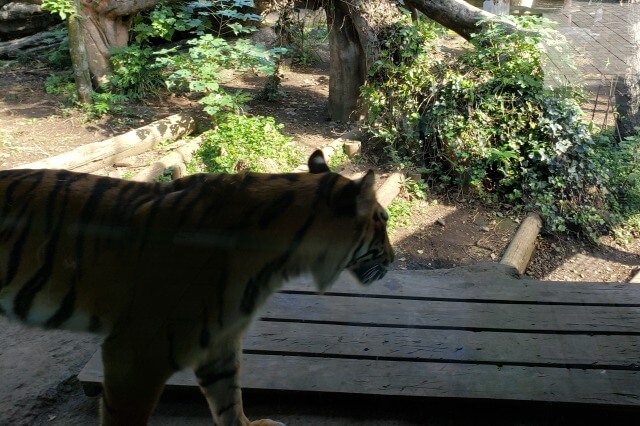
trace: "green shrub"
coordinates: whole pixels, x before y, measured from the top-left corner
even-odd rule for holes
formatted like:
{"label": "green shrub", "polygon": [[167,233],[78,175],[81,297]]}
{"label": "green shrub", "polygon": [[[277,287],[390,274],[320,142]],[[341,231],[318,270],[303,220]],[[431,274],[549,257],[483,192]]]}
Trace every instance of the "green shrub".
{"label": "green shrub", "polygon": [[[640,234],[640,134],[627,137],[622,141],[617,141],[609,135],[601,135],[597,140],[596,151],[598,160],[608,172],[609,184],[611,191],[608,195],[612,213],[611,220],[617,235],[626,239],[632,234]],[[640,133],[640,129],[636,130]]]}
{"label": "green shrub", "polygon": [[187,90],[205,95],[199,101],[205,105],[204,110],[212,116],[214,120],[229,112],[237,113],[241,112],[243,104],[250,100],[250,96],[241,91],[231,91],[222,86],[226,79],[231,78],[229,72],[243,72],[251,70],[255,72],[270,75],[277,71],[273,58],[280,54],[281,49],[266,50],[263,45],[254,45],[249,39],[239,39],[232,43],[226,40],[209,34],[205,34],[195,39],[188,41],[189,49],[187,53],[175,55],[172,51],[158,52],[164,56],[158,58],[159,64],[174,70],[168,78],[168,84],[170,88]]}
{"label": "green shrub", "polygon": [[[606,169],[597,159],[590,127],[582,121],[583,114],[580,105],[580,93],[569,89],[555,90],[544,86],[543,56],[538,45],[548,33],[507,32],[499,23],[485,22],[485,29],[471,38],[473,49],[456,58],[449,58],[438,52],[433,43],[437,31],[431,23],[411,23],[408,19],[392,31],[380,59],[372,68],[369,80],[362,90],[368,109],[368,129],[379,152],[393,161],[411,164],[428,172],[431,182],[445,187],[453,184],[472,191],[485,200],[498,200],[540,212],[551,231],[576,230],[593,237],[603,228],[609,182]],[[519,24],[528,28],[541,28],[546,23],[538,18],[517,19]]]}
{"label": "green shrub", "polygon": [[[261,16],[242,11],[254,2],[247,0],[224,0],[218,1],[181,3],[162,1],[152,11],[137,15],[130,36],[135,40],[130,46],[112,52],[113,70],[111,81],[117,92],[133,99],[156,93],[166,88],[179,91],[187,91],[202,94],[201,102],[206,112],[213,116],[214,120],[228,112],[239,112],[250,98],[245,92],[226,90],[223,85],[234,73],[250,71],[271,75],[277,70],[273,60],[282,53],[283,49],[266,50],[263,45],[255,45],[244,36],[254,31],[253,27],[243,24],[260,21]],[[191,34],[192,38],[171,48],[156,51],[152,46],[154,39],[171,40],[177,31]],[[232,35],[236,38],[231,42],[221,36]]]}
{"label": "green shrub", "polygon": [[221,120],[217,129],[206,134],[201,145],[195,156],[196,160],[202,166],[197,169],[211,173],[219,172],[232,173],[246,169],[258,172],[290,171],[302,163],[303,159],[297,147],[291,143],[291,139],[281,134],[280,130],[283,126],[277,125],[272,117],[251,117],[228,114]]}
{"label": "green shrub", "polygon": [[146,96],[159,93],[166,88],[164,80],[163,69],[162,65],[156,61],[156,55],[154,51],[151,47],[143,47],[139,44],[134,44],[121,48],[112,50],[111,55],[111,59],[113,66],[113,73],[110,77],[110,81],[118,93],[122,94],[131,99],[140,99]]}

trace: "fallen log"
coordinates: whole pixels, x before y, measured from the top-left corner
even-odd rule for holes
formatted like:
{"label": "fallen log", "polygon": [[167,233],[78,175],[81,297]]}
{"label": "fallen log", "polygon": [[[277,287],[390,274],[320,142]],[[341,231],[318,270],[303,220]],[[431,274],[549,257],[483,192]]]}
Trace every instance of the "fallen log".
{"label": "fallen log", "polygon": [[[179,171],[175,173],[181,174],[183,171],[180,166],[190,161],[193,157],[193,153],[197,150],[200,145],[202,139],[200,136],[195,138],[191,141],[181,146],[144,169],[132,177],[129,180],[150,182],[163,174],[165,170],[176,167],[177,165]],[[172,173],[172,178],[177,174]]]}
{"label": "fallen log", "polygon": [[187,135],[195,130],[195,121],[191,115],[179,113],[154,122],[142,127],[103,141],[85,145],[68,152],[40,161],[13,167],[17,169],[36,169],[40,168],[63,169],[85,172],[93,172],[109,166],[124,158],[140,154],[157,146],[160,142]]}
{"label": "fallen log", "polygon": [[23,49],[26,49],[36,47],[51,47],[64,41],[67,37],[59,37],[53,36],[51,31],[43,31],[36,34],[20,38],[2,42],[0,42],[0,59],[8,59],[17,57]]}
{"label": "fallen log", "polygon": [[532,257],[535,247],[535,242],[542,226],[542,221],[539,215],[533,213],[528,215],[519,227],[515,235],[506,250],[500,262],[500,263],[512,266],[516,268],[520,274],[524,273]]}

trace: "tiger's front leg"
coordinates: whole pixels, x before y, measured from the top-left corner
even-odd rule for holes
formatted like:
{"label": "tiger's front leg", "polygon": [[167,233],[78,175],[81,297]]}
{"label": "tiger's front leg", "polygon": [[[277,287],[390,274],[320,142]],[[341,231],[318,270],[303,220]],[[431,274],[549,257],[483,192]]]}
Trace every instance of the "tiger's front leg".
{"label": "tiger's front leg", "polygon": [[221,426],[286,426],[281,423],[268,419],[253,421],[248,420],[244,413],[243,408],[241,390],[239,382],[239,375],[241,350],[240,343],[236,342],[233,346],[223,351],[217,351],[217,355],[206,362],[195,370],[196,377],[201,389],[205,396],[216,425]]}

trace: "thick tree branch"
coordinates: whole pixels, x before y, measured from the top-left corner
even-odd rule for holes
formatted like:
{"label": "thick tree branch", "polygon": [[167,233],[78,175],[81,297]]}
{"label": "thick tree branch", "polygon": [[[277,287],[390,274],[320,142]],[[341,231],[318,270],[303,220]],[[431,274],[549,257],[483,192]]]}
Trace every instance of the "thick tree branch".
{"label": "thick tree branch", "polygon": [[494,17],[495,15],[477,8],[462,0],[404,0],[405,4],[415,8],[431,19],[454,31],[467,40],[471,39],[471,34],[477,32],[477,24],[480,20]]}

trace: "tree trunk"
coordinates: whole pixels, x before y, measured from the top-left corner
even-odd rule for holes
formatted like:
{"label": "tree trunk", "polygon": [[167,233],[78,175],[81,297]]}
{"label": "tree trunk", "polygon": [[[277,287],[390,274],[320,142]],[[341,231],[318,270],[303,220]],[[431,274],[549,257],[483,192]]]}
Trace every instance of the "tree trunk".
{"label": "tree trunk", "polygon": [[341,0],[330,0],[325,6],[329,31],[330,59],[330,71],[328,113],[331,119],[346,122],[359,120],[362,115],[360,100],[360,88],[365,82],[369,69],[377,58],[380,47],[380,41],[379,36],[382,30],[397,21],[401,16],[396,6],[388,0],[381,0],[374,2],[360,0],[348,2]]}
{"label": "tree trunk", "polygon": [[[363,110],[360,100],[360,86],[364,83],[370,68],[377,58],[381,43],[380,36],[382,30],[398,21],[401,15],[395,2],[391,0],[368,1],[364,0],[326,0],[325,5],[329,29],[329,42],[331,55],[328,111],[330,119],[344,121],[355,121],[361,118]],[[477,24],[479,20],[494,17],[491,13],[481,10],[461,0],[404,0],[405,5],[412,10],[418,10],[431,19],[456,32],[467,40],[471,39],[471,34],[478,31]]]}
{"label": "tree trunk", "polygon": [[[91,103],[92,84],[90,76],[89,63],[83,33],[83,24],[78,14],[73,14],[68,17],[69,48],[79,101],[84,104]],[[76,11],[81,9],[80,0],[75,0]]]}
{"label": "tree trunk", "polygon": [[98,0],[94,1],[88,0],[82,0],[83,6],[80,12],[83,18],[83,33],[88,59],[89,67],[95,87],[108,82],[107,76],[111,70],[110,53],[112,49],[127,46],[130,29],[133,17],[136,13],[153,8],[160,0]]}
{"label": "tree trunk", "polygon": [[346,122],[350,120],[353,114],[358,115],[359,87],[364,84],[366,70],[365,55],[356,30],[349,14],[349,6],[342,2],[330,2],[326,9],[329,32],[330,62],[330,73],[328,107],[329,117],[334,120]]}

